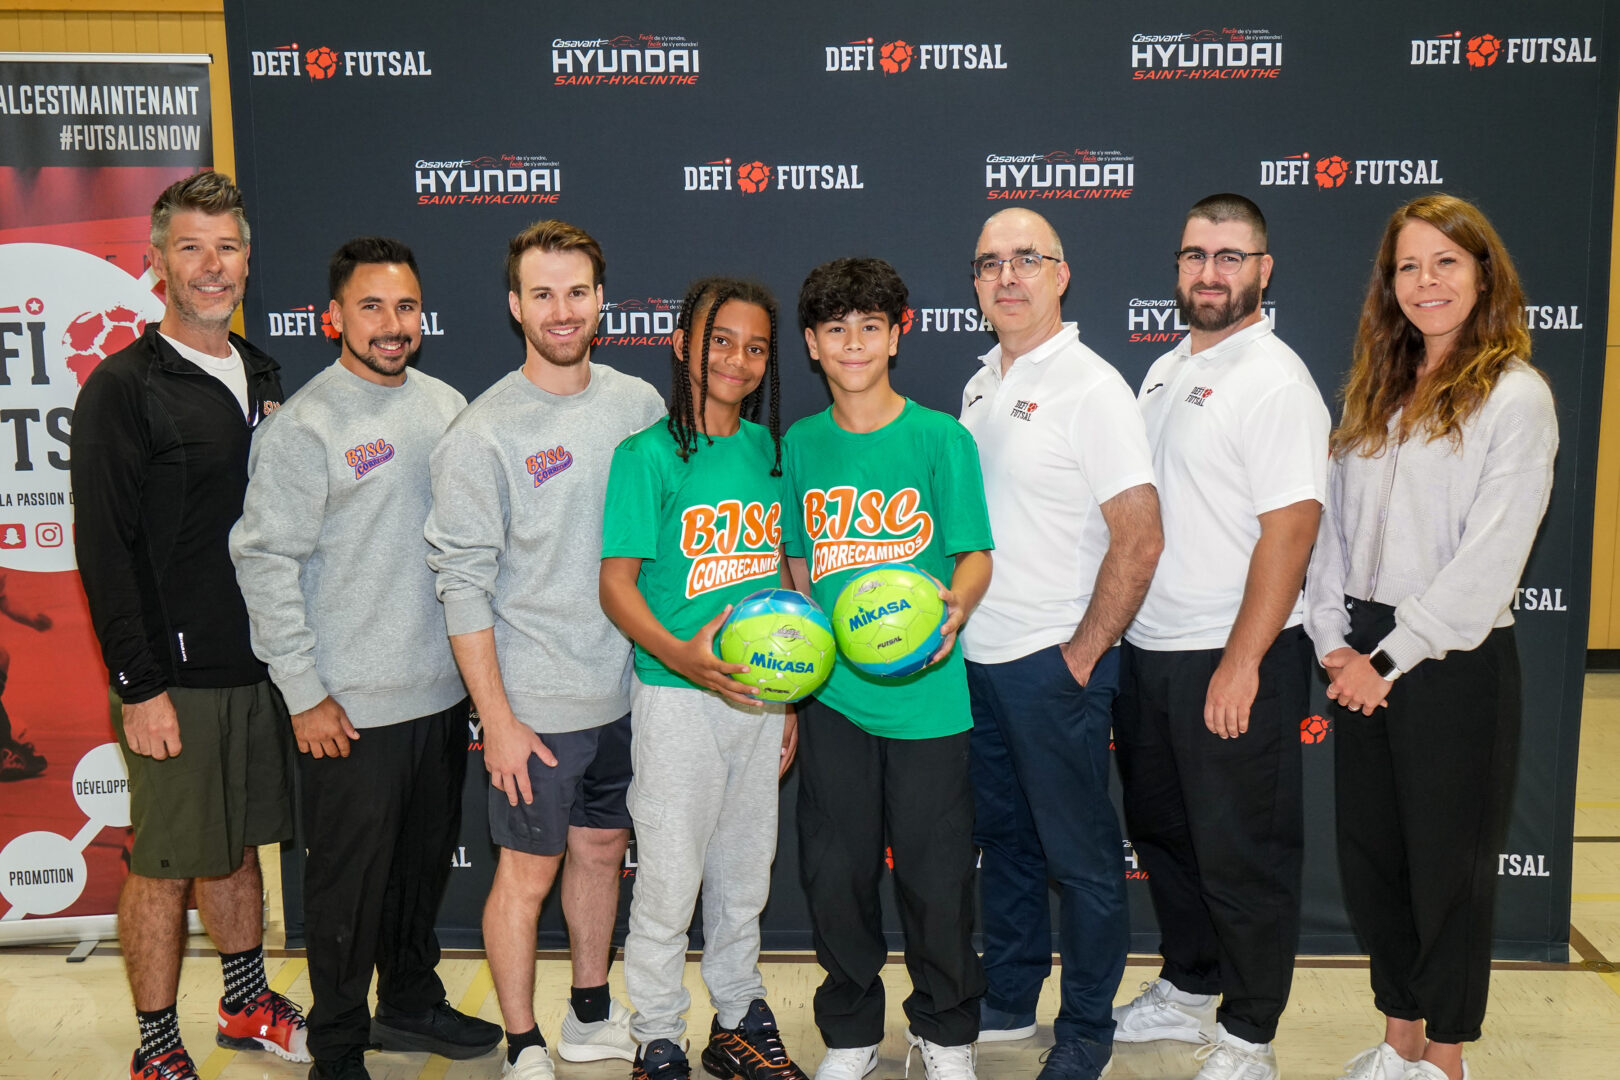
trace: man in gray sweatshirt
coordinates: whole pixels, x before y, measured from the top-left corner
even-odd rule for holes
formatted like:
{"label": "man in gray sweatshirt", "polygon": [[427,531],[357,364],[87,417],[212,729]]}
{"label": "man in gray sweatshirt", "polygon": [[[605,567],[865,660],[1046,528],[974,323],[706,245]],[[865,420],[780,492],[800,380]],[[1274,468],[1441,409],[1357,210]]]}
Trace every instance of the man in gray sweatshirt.
{"label": "man in gray sweatshirt", "polygon": [[[299,751],[303,826],[308,852],[304,886],[306,937],[313,1004],[308,1020],[313,1080],[366,1078],[363,1055],[368,1045],[464,1058],[486,1053],[499,1043],[499,1026],[453,1010],[435,970],[440,953],[433,926],[457,841],[469,735],[469,705],[442,626],[422,533],[431,503],[429,455],[466,400],[450,386],[408,366],[421,342],[421,290],[413,253],[397,240],[364,236],[342,246],[330,260],[331,323],[340,332],[341,354],[259,427],[251,452],[243,516],[231,532],[230,549],[250,617],[252,644],[286,701]],[[374,967],[379,977],[377,1016],[370,1017],[367,997]]]}
{"label": "man in gray sweatshirt", "polygon": [[533,1013],[534,953],[538,912],[567,853],[562,902],[572,947],[573,989],[558,1051],[566,1060],[634,1059],[627,1008],[611,999],[606,986],[610,940],[617,910],[619,872],[628,838],[630,646],[599,608],[598,587],[605,488],[615,445],[665,415],[663,401],[650,384],[589,360],[601,306],[604,261],[597,241],[573,225],[548,219],[514,236],[508,252],[509,308],[526,338],[525,362],[476,399],[451,426],[432,455],[433,507],[425,530],[452,648],[483,724],[492,838],[502,850],[483,918],[485,946],[507,1033],[507,1075],[513,1080],[550,1080],[554,1070]]}

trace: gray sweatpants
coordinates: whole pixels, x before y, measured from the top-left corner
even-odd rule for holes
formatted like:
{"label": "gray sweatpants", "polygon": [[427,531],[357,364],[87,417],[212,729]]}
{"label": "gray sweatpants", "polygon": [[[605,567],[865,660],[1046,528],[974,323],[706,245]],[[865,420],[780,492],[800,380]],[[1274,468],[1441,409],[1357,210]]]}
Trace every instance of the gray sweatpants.
{"label": "gray sweatpants", "polygon": [[778,774],[784,710],[780,705],[740,707],[708,691],[643,684],[636,681],[632,703],[632,779],[627,798],[636,836],[637,868],[624,955],[625,982],[635,1012],[630,1029],[640,1045],[663,1037],[679,1043],[686,1031],[684,1015],[691,1002],[683,981],[689,927],[700,888],[702,896],[704,943],[701,972],[722,1026],[738,1026],[752,1001],[765,995],[758,966],[759,916],[769,894],[771,865],[777,844]]}

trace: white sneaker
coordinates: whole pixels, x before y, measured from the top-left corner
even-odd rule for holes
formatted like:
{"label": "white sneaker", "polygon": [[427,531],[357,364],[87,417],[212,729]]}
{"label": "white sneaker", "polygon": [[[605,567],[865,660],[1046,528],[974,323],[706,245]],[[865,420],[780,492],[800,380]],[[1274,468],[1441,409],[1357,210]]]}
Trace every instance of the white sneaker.
{"label": "white sneaker", "polygon": [[865,1047],[851,1048],[828,1048],[815,1071],[814,1080],[860,1080],[875,1070],[878,1062],[878,1044]]}
{"label": "white sneaker", "polygon": [[1161,978],[1141,984],[1141,993],[1129,1003],[1113,1008],[1112,1014],[1116,1024],[1114,1042],[1133,1043],[1167,1040],[1195,1043],[1209,1043],[1214,1041],[1216,1004],[1213,994],[1200,996],[1201,1004],[1191,1005],[1170,998],[1171,991],[1181,993],[1167,980]]}
{"label": "white sneaker", "polygon": [[631,1010],[616,1000],[611,1000],[609,1019],[588,1023],[579,1021],[571,1003],[562,1023],[560,1039],[557,1046],[559,1057],[570,1062],[585,1062],[616,1059],[634,1062],[637,1045],[630,1032]]}
{"label": "white sneaker", "polygon": [[1380,1042],[1377,1046],[1363,1052],[1348,1062],[1339,1080],[1404,1080],[1410,1062],[1403,1058],[1386,1042]]}
{"label": "white sneaker", "polygon": [[[1406,1062],[1404,1075],[1401,1080],[1448,1080],[1447,1076],[1443,1070],[1427,1061],[1420,1060],[1416,1062]],[[1470,1080],[1470,1073],[1465,1059],[1462,1069],[1463,1080]]]}
{"label": "white sneaker", "polygon": [[1230,1035],[1222,1025],[1217,1025],[1218,1041],[1200,1047],[1193,1055],[1204,1063],[1193,1080],[1279,1080],[1280,1074],[1271,1045],[1250,1043]]}
{"label": "white sneaker", "polygon": [[554,1065],[544,1046],[529,1046],[521,1051],[516,1062],[503,1061],[502,1076],[512,1080],[554,1080]]}
{"label": "white sneaker", "polygon": [[926,1080],[976,1080],[974,1069],[975,1044],[952,1046],[943,1046],[917,1036],[908,1030],[907,1038],[909,1046],[905,1066],[905,1075],[909,1077],[909,1065],[912,1049],[919,1050],[924,1069]]}

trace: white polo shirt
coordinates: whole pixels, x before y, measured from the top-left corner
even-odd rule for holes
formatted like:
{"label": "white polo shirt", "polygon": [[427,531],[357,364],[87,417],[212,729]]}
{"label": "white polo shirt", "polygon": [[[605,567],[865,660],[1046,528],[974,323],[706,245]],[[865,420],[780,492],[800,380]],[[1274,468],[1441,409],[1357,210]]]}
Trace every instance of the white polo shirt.
{"label": "white polo shirt", "polygon": [[1015,361],[1003,377],[999,344],[981,359],[985,366],[967,382],[960,419],[976,439],[996,550],[990,587],[960,636],[966,658],[979,663],[1002,663],[1068,640],[1085,612],[1110,535],[1099,505],[1130,487],[1153,483],[1154,476],[1144,425],[1127,384],[1115,369],[1080,341],[1075,323],[1065,323],[1058,334]]}
{"label": "white polo shirt", "polygon": [[[1149,650],[1172,651],[1224,648],[1241,604],[1251,556],[1260,534],[1258,515],[1307,499],[1325,502],[1330,416],[1312,377],[1300,358],[1274,335],[1267,318],[1192,356],[1189,337],[1155,362],[1144,379],[1139,400],[1153,454],[1166,544],[1144,604],[1124,636],[1132,645]],[[1303,616],[1303,598],[1297,599],[1285,626],[1299,625]]]}

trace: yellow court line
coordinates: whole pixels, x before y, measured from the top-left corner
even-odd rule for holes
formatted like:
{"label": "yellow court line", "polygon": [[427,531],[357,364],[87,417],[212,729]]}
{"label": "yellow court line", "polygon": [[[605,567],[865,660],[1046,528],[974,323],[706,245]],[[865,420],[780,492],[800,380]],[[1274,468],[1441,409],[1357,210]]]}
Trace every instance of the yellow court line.
{"label": "yellow court line", "polygon": [[[269,987],[277,993],[285,994],[305,969],[307,965],[304,959],[291,958],[285,959],[269,980]],[[199,1080],[217,1080],[225,1068],[237,1055],[238,1051],[217,1046],[198,1067]]]}
{"label": "yellow court line", "polygon": [[1571,898],[1572,902],[1609,902],[1620,901],[1620,893],[1574,893]]}
{"label": "yellow court line", "polygon": [[[470,984],[457,1005],[457,1010],[468,1016],[477,1016],[493,986],[487,961],[480,961]],[[429,1060],[419,1075],[419,1080],[443,1080],[451,1064],[450,1060],[438,1055],[429,1055]],[[504,1041],[497,1051],[504,1054]]]}
{"label": "yellow court line", "polygon": [[1620,973],[1601,973],[1600,976],[1618,996],[1620,994]]}

